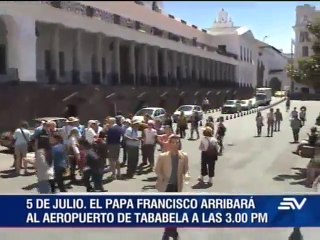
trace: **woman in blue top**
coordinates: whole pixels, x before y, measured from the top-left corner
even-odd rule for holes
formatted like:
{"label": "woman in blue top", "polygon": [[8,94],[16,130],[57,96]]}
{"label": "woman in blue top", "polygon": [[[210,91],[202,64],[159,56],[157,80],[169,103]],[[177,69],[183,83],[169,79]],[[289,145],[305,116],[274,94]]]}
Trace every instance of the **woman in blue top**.
{"label": "woman in blue top", "polygon": [[[63,139],[60,135],[56,134],[52,136],[52,146],[53,144],[52,151],[52,156],[54,171],[54,180],[56,184],[57,184],[60,191],[61,192],[66,192],[66,190],[64,184],[63,175],[65,172],[67,164],[67,155],[65,150],[65,146],[63,144]],[[55,192],[55,189],[53,189],[53,192]]]}

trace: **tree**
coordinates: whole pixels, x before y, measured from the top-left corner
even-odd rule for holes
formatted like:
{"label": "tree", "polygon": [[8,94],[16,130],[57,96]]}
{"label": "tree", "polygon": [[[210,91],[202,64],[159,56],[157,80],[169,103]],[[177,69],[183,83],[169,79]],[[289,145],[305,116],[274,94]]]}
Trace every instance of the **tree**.
{"label": "tree", "polygon": [[287,72],[289,77],[293,80],[299,83],[302,83],[315,88],[316,89],[320,89],[320,21],[318,20],[313,23],[310,23],[306,26],[308,31],[313,35],[315,39],[312,46],[313,51],[314,55],[304,59],[298,61],[298,66],[294,66],[292,63],[287,66]]}

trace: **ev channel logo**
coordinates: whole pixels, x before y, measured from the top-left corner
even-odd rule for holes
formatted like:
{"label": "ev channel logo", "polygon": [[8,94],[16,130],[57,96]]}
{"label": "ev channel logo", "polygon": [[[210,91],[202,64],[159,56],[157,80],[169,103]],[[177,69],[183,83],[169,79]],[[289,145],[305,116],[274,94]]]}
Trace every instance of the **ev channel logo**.
{"label": "ev channel logo", "polygon": [[304,205],[305,204],[307,199],[305,198],[302,199],[299,204],[296,198],[283,198],[281,203],[280,201],[280,206],[278,206],[278,210],[301,210]]}

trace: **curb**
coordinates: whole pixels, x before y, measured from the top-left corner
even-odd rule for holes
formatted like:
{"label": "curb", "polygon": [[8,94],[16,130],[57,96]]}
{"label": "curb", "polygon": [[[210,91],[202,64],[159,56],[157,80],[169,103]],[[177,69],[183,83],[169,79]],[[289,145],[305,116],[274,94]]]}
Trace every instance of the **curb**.
{"label": "curb", "polygon": [[243,111],[239,113],[232,114],[224,116],[219,116],[216,121],[217,122],[219,122],[219,120],[221,117],[225,120],[237,119],[235,118],[240,117],[246,116],[251,114],[256,113],[259,111],[262,111],[273,107],[285,101],[286,99],[287,98],[282,98],[281,100],[274,103],[270,105],[259,108],[252,109],[247,111]]}

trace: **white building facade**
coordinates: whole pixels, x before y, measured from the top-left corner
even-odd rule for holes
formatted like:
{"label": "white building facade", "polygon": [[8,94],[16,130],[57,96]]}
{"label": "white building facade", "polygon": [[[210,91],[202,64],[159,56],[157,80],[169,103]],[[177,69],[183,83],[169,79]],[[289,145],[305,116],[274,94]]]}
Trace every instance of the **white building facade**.
{"label": "white building facade", "polygon": [[[314,55],[312,48],[313,42],[315,38],[308,31],[306,27],[308,23],[313,22],[317,18],[319,19],[320,15],[320,11],[315,8],[315,7],[308,4],[296,7],[296,20],[295,25],[293,28],[295,32],[294,51],[294,63],[297,67],[298,61],[305,58]],[[293,85],[293,91],[296,92],[315,93],[314,89],[302,84],[294,82]]]}
{"label": "white building facade", "polygon": [[[239,61],[237,69],[237,81],[242,85],[250,85],[254,87],[271,86],[276,86],[282,88],[288,85],[288,79],[286,76],[286,72],[287,60],[280,51],[275,48],[256,39],[251,30],[245,27],[236,27],[227,13],[223,8],[212,28],[208,29],[209,33],[213,35],[215,43],[219,46],[229,51],[236,53],[239,57]],[[275,85],[272,83],[277,79],[280,83]]]}
{"label": "white building facade", "polygon": [[238,82],[237,71],[238,59],[237,52],[219,51],[217,47],[216,38],[205,31],[172,16],[153,11],[146,7],[134,2],[89,2],[43,1],[41,2],[1,2],[0,30],[1,34],[0,45],[0,82],[15,80],[51,84],[59,83],[74,84],[132,85],[137,86],[144,85],[181,86],[187,84],[195,84],[203,86],[237,86]]}
{"label": "white building facade", "polygon": [[275,90],[290,90],[291,82],[287,75],[286,69],[289,62],[287,56],[277,49],[263,42],[257,40],[258,49],[257,70],[257,86],[261,87],[264,86],[273,88]]}

